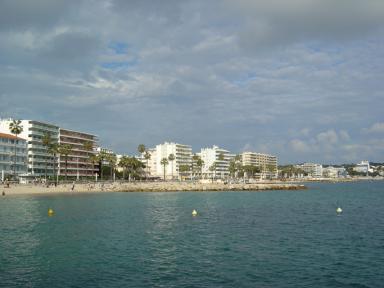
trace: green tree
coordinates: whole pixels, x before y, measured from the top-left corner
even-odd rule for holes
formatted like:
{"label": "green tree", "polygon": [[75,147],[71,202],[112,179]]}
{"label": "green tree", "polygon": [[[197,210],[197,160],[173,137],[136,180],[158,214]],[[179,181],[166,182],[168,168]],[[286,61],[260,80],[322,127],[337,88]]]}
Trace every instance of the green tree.
{"label": "green tree", "polygon": [[18,141],[18,135],[22,133],[23,129],[23,128],[21,125],[21,120],[14,120],[9,124],[9,128],[10,132],[16,136],[16,139],[14,139],[14,161],[13,174],[14,179],[16,179],[16,175],[17,159],[17,145],[16,145]]}
{"label": "green tree", "polygon": [[144,159],[145,159],[147,164],[146,165],[146,178],[148,181],[149,169],[149,161],[151,158],[151,154],[147,151],[145,151],[144,155]]}
{"label": "green tree", "polygon": [[[42,144],[46,149],[47,153],[49,153],[49,148],[51,144],[52,146],[52,141],[53,141],[50,133],[44,133],[43,137],[42,138]],[[47,171],[48,161],[48,157],[45,156],[45,180],[47,180]]]}
{"label": "green tree", "polygon": [[187,171],[188,173],[191,169],[191,167],[190,166],[186,164],[182,164],[181,166],[180,164],[179,170],[180,174],[185,176],[185,174],[188,175]]}
{"label": "green tree", "polygon": [[117,161],[117,159],[116,155],[112,154],[108,154],[107,158],[108,164],[109,162],[110,172],[110,179],[113,180],[114,180],[113,177],[114,174]]}
{"label": "green tree", "polygon": [[[83,149],[86,151],[87,155],[87,162],[91,162],[92,160],[91,161],[91,156],[95,154],[91,153],[93,152],[94,146],[92,142],[93,141],[87,141],[83,143]],[[92,178],[92,175],[91,176]]]}
{"label": "green tree", "polygon": [[255,174],[255,173],[259,173],[261,172],[261,168],[257,166],[251,165],[244,165],[243,168],[245,173],[247,174],[248,178],[253,178]]}
{"label": "green tree", "polygon": [[209,171],[213,172],[212,173],[212,183],[215,177],[216,179],[216,173],[217,163],[215,162],[209,167]]}
{"label": "green tree", "polygon": [[65,162],[65,179],[67,182],[68,158],[69,154],[71,154],[73,147],[73,145],[69,144],[60,144],[58,148],[58,153],[63,156],[64,156]]}
{"label": "green tree", "polygon": [[99,157],[95,154],[91,154],[89,157],[89,161],[91,162],[92,166],[92,173],[94,173],[95,168],[95,164],[99,161],[98,158]]}
{"label": "green tree", "polygon": [[191,166],[191,179],[194,179],[195,171],[195,169],[198,167],[195,167],[195,162],[197,165],[197,161],[200,157],[198,155],[194,154],[192,157]]}
{"label": "green tree", "polygon": [[129,165],[129,157],[127,156],[122,156],[118,164],[119,166],[123,168],[123,180],[127,179],[126,178],[126,173],[128,169]]}
{"label": "green tree", "polygon": [[100,178],[101,179],[103,179],[103,166],[104,162],[106,162],[108,157],[108,153],[104,152],[106,151],[101,150],[97,155],[97,161],[99,162]]}
{"label": "green tree", "polygon": [[141,155],[142,154],[146,151],[146,148],[144,144],[139,144],[138,147],[138,151]]}
{"label": "green tree", "polygon": [[200,172],[200,176],[202,179],[202,174],[203,174],[202,172],[204,164],[204,161],[199,157],[196,162],[196,166],[197,166]]}
{"label": "green tree", "polygon": [[173,163],[175,159],[175,155],[174,154],[170,154],[168,157],[168,159],[171,163],[171,169],[172,181],[173,179]]}
{"label": "green tree", "polygon": [[163,164],[163,176],[165,182],[166,167],[169,163],[167,158],[162,158],[161,162],[160,162],[162,166]]}

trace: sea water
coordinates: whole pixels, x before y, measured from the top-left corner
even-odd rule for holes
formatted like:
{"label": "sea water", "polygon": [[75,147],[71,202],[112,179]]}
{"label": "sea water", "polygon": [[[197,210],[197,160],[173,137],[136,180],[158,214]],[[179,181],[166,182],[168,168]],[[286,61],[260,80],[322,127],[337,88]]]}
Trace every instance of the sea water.
{"label": "sea water", "polygon": [[[329,184],[308,184],[310,189],[295,191],[233,192],[120,193],[35,196],[7,196],[0,198],[0,287],[384,287],[384,181],[379,181]],[[56,213],[49,218],[47,212],[50,207]],[[339,206],[344,210],[339,217],[335,210]],[[193,208],[199,213],[195,218],[191,214]]]}

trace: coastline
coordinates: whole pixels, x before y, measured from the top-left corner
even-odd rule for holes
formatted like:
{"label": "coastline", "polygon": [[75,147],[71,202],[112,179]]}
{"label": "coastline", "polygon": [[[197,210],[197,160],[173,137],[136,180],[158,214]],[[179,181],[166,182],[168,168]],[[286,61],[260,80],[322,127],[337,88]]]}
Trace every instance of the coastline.
{"label": "coastline", "polygon": [[47,187],[42,185],[26,184],[16,184],[12,185],[8,188],[1,186],[1,194],[4,190],[5,196],[20,195],[35,195],[64,194],[69,194],[73,195],[82,193],[97,193],[120,192],[187,192],[232,191],[255,191],[282,190],[302,190],[307,188],[305,185],[297,183],[257,183],[245,184],[241,183],[235,184],[211,183],[187,182],[126,182],[122,183],[118,182],[111,182],[107,183],[87,183],[75,184],[73,191],[72,188],[72,184],[60,184],[56,186],[51,186]]}

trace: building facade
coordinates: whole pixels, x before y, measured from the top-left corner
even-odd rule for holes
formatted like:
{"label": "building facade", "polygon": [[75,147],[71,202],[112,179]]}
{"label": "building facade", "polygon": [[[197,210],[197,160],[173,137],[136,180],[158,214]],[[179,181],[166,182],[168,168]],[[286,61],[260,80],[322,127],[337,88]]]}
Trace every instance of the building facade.
{"label": "building facade", "polygon": [[368,174],[368,172],[372,172],[374,171],[370,168],[370,164],[369,161],[365,160],[364,160],[354,166],[353,170],[359,173],[363,173]]}
{"label": "building facade", "polygon": [[[35,177],[52,176],[54,173],[54,166],[57,167],[57,160],[53,158],[53,155],[49,153],[47,147],[43,145],[43,139],[44,135],[49,134],[53,143],[58,143],[59,139],[59,127],[48,123],[30,120],[21,120],[21,125],[23,130],[19,136],[27,140],[28,162],[27,160],[28,172],[27,172],[30,177]],[[12,121],[12,119],[0,120],[0,132],[2,132],[10,134],[9,125]]]}
{"label": "building facade", "polygon": [[[27,141],[19,137],[9,134],[4,133],[0,133],[0,165],[1,181],[12,178],[16,172],[16,177],[27,174]],[[16,167],[15,164],[15,143],[16,145]]]}
{"label": "building facade", "polygon": [[96,150],[98,140],[97,136],[92,134],[71,130],[60,128],[59,131],[59,145],[64,145],[65,144],[71,146],[70,152],[67,156],[63,155],[59,155],[59,175],[63,176],[67,174],[68,177],[75,177],[78,179],[81,177],[94,177],[98,170],[98,163],[93,163],[90,155],[96,155],[97,151]]}
{"label": "building facade", "polygon": [[[172,161],[168,160],[169,164],[165,166],[165,175],[166,179],[179,179],[182,173],[180,172],[182,166],[186,166],[190,167],[192,160],[192,147],[188,145],[170,142],[165,142],[165,143],[157,145],[154,150],[150,149],[151,157],[151,164],[150,171],[156,174],[152,176],[163,177],[164,171],[164,166],[160,163],[163,158],[170,159],[168,158],[172,153],[175,157],[175,160]],[[156,169],[153,168],[155,165]]]}
{"label": "building facade", "polygon": [[204,163],[202,169],[202,177],[207,178],[223,179],[229,176],[229,164],[231,160],[236,156],[230,153],[229,151],[221,148],[215,145],[210,148],[202,148],[200,152],[196,154],[201,158]]}
{"label": "building facade", "polygon": [[316,178],[321,178],[323,175],[323,168],[321,164],[311,163],[302,163],[304,164],[296,165],[296,167],[301,169],[311,177]]}
{"label": "building facade", "polygon": [[253,166],[260,167],[262,173],[264,177],[270,178],[274,178],[277,177],[277,167],[278,163],[277,160],[277,156],[275,156],[268,154],[252,152],[243,152],[241,155],[242,166],[246,166],[250,165]]}

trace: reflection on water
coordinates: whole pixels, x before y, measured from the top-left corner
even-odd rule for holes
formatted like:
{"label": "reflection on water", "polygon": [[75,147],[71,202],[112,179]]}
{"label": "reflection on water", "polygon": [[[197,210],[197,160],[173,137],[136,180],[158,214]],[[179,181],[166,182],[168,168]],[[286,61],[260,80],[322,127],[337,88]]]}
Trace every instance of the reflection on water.
{"label": "reflection on water", "polygon": [[[0,286],[59,287],[352,287],[380,287],[384,281],[381,271],[384,266],[384,208],[383,181],[378,183],[314,184],[311,190],[301,191],[273,191],[262,193],[243,192],[181,193],[119,193],[70,196],[66,195],[45,197],[5,197],[0,200]],[[344,211],[341,217],[336,216],[334,203],[341,203]],[[53,217],[47,217],[48,207],[56,211]],[[200,213],[195,218],[190,214],[194,208]]]}
{"label": "reflection on water", "polygon": [[0,261],[2,268],[6,267],[7,271],[3,271],[5,277],[1,277],[2,285],[7,285],[10,280],[9,285],[15,281],[20,284],[27,283],[30,278],[38,275],[39,263],[39,259],[34,257],[38,252],[41,240],[39,233],[37,233],[40,223],[44,223],[39,210],[40,204],[37,198],[13,198],[7,197],[1,200],[0,221],[0,228],[1,232],[0,237]]}

